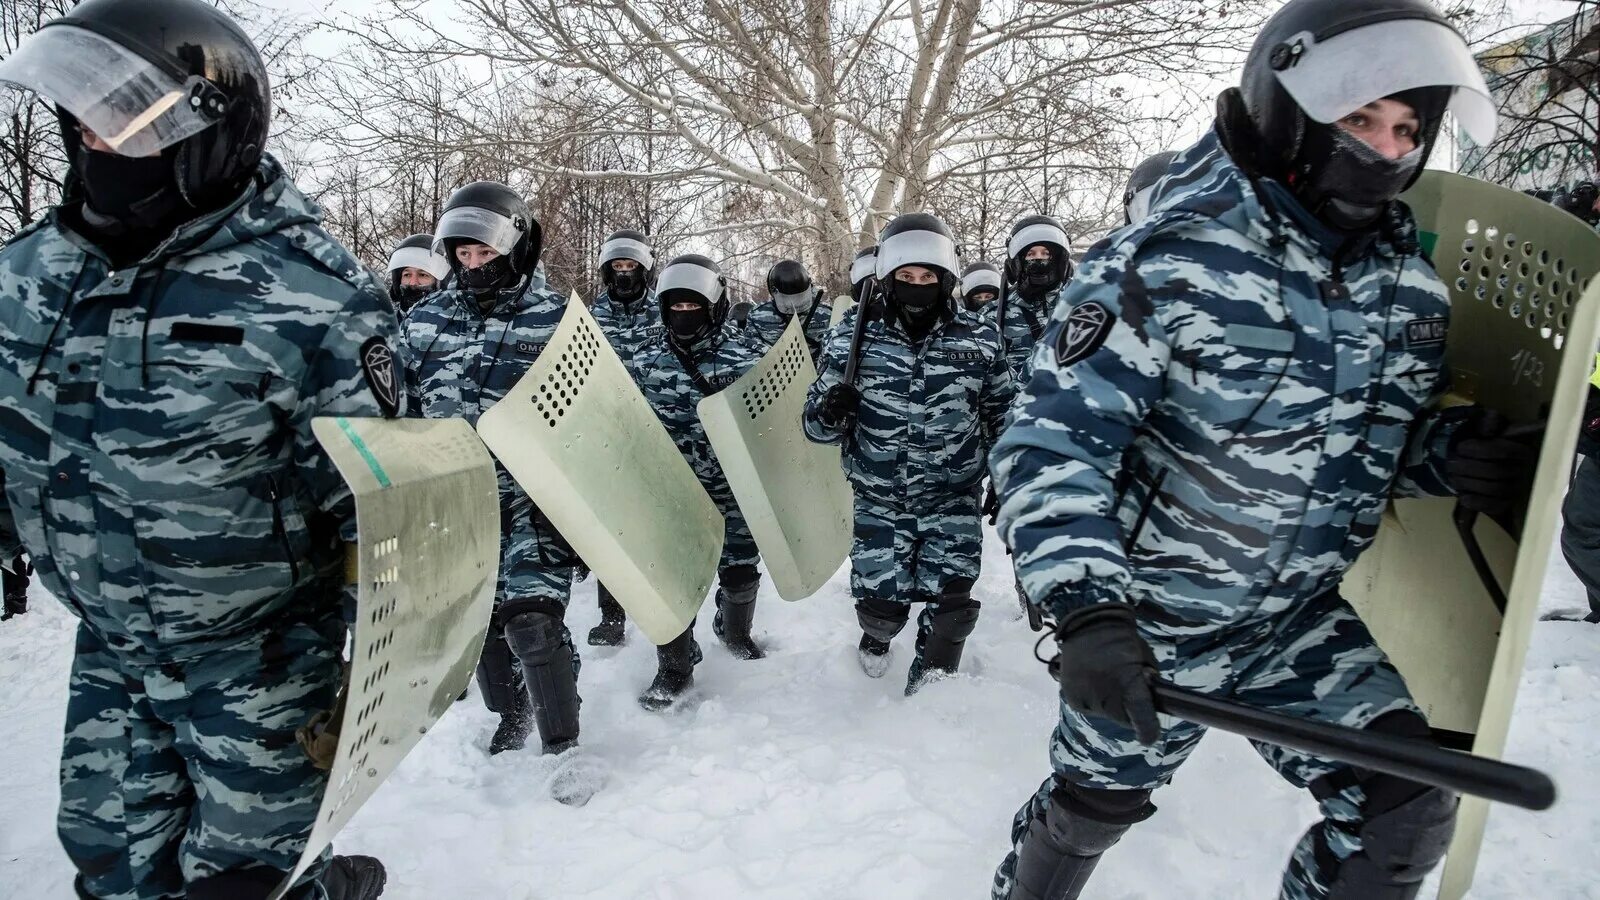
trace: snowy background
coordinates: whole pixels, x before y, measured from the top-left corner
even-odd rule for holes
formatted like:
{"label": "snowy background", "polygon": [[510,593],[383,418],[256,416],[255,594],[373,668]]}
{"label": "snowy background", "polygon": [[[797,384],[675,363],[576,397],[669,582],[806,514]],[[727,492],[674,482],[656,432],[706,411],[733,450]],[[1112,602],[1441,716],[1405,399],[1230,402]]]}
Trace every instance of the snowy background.
{"label": "snowy background", "polygon": [[[902,697],[911,629],[896,644],[896,664],[882,681],[863,677],[853,656],[857,632],[843,572],[806,602],[785,604],[765,584],[756,629],[772,655],[756,663],[733,661],[700,625],[707,656],[686,709],[666,715],[647,714],[634,701],[654,673],[654,652],[635,629],[622,649],[583,648],[584,746],[610,770],[610,784],[583,808],[564,808],[546,796],[548,765],[536,749],[489,758],[484,753],[495,722],[475,695],[455,707],[339,838],[337,850],[378,855],[391,872],[386,898],[693,898],[974,899],[987,896],[993,869],[1006,851],[1013,812],[1047,773],[1046,740],[1056,716],[1055,685],[1031,654],[1035,637],[1016,616],[1008,559],[991,531],[977,595],[986,603],[961,676]],[[1508,757],[1549,771],[1563,792],[1558,806],[1543,815],[1500,807],[1492,815],[1473,898],[1600,898],[1592,854],[1600,831],[1600,627],[1543,621],[1535,627]],[[1280,866],[1316,810],[1310,799],[1279,781],[1242,739],[1214,732],[1156,802],[1161,811],[1108,854],[1093,882],[1093,898],[1268,898],[1275,895]],[[70,898],[72,872],[53,834],[58,756],[74,622],[54,600],[36,590],[31,612],[0,627],[0,898]],[[1547,611],[1582,608],[1582,589],[1556,555],[1543,601]],[[568,620],[580,643],[597,618],[593,580],[578,586]]]}

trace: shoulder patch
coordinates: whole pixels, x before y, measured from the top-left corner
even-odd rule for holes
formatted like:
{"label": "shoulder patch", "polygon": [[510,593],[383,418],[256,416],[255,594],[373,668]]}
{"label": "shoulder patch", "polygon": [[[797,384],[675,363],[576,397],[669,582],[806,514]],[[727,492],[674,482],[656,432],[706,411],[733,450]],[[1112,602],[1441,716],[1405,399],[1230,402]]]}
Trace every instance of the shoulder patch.
{"label": "shoulder patch", "polygon": [[395,355],[382,337],[374,336],[365,342],[360,351],[361,368],[369,389],[378,403],[386,418],[393,418],[398,415],[400,404],[400,378]]}
{"label": "shoulder patch", "polygon": [[1055,348],[1057,366],[1063,368],[1069,367],[1091,355],[1103,345],[1116,321],[1116,317],[1098,301],[1090,301],[1072,308],[1057,337]]}
{"label": "shoulder patch", "polygon": [[1442,344],[1446,339],[1448,321],[1445,317],[1414,318],[1406,324],[1405,343],[1406,348]]}

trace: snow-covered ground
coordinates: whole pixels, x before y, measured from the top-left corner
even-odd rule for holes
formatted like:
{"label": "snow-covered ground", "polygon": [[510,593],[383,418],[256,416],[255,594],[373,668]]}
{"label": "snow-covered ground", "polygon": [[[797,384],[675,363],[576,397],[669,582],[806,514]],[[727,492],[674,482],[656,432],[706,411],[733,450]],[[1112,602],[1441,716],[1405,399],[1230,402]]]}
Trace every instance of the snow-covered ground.
{"label": "snow-covered ground", "polygon": [[[611,784],[582,809],[562,807],[546,795],[547,763],[533,750],[489,759],[484,753],[494,722],[475,696],[455,707],[340,837],[338,850],[379,855],[390,869],[389,898],[680,898],[979,899],[1007,847],[1011,816],[1047,772],[1046,740],[1056,714],[1054,685],[1032,655],[1033,636],[1015,616],[1007,558],[990,533],[979,595],[985,604],[963,676],[902,697],[910,630],[900,638],[890,676],[870,682],[854,663],[855,626],[843,572],[813,599],[790,605],[765,591],[757,628],[772,653],[764,662],[734,662],[700,624],[708,658],[697,674],[696,702],[669,716],[646,713],[633,700],[653,674],[654,652],[635,630],[620,650],[583,648],[584,744],[610,770]],[[1473,898],[1600,898],[1593,857],[1600,817],[1600,627],[1543,621],[1536,627],[1508,756],[1551,772],[1563,792],[1560,804],[1543,815],[1500,807],[1493,816]],[[1308,798],[1277,780],[1243,740],[1214,732],[1171,786],[1156,796],[1161,811],[1108,855],[1089,892],[1093,898],[1265,898],[1274,896],[1280,865],[1316,809]],[[69,898],[72,872],[55,839],[56,771],[73,621],[41,591],[31,612],[0,627],[0,898]],[[1556,556],[1544,603],[1547,609],[1578,609],[1583,592]],[[569,622],[580,641],[597,618],[592,580],[578,588]]]}

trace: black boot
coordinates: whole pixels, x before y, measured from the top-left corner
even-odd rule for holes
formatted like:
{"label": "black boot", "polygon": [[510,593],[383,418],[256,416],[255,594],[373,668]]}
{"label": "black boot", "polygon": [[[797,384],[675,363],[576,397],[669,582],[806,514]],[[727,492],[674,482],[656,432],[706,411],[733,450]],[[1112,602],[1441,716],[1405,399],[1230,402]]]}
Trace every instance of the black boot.
{"label": "black boot", "polygon": [[955,673],[958,669],[964,650],[964,642],[974,629],[981,605],[967,596],[946,594],[932,609],[930,628],[919,636],[919,657],[912,665],[906,688],[906,695],[914,694],[922,685],[935,678]]}
{"label": "black boot", "polygon": [[744,660],[753,660],[765,658],[765,652],[752,638],[751,631],[759,579],[736,587],[723,586],[718,592],[716,616],[713,623],[714,631],[733,656]]}
{"label": "black boot", "polygon": [[601,614],[601,622],[590,630],[587,640],[591,646],[619,646],[624,643],[626,616],[623,609],[603,583],[598,585],[598,604]]}
{"label": "black boot", "polygon": [[858,645],[858,661],[866,675],[873,678],[881,677],[890,663],[891,640],[905,627],[909,614],[909,607],[883,598],[867,597],[857,601],[856,610],[863,635]]}
{"label": "black boot", "polygon": [[489,751],[490,755],[522,749],[532,727],[532,716],[515,658],[507,642],[504,627],[497,612],[492,622],[476,672],[477,682],[486,707],[500,716],[501,720],[490,742]]}
{"label": "black boot", "polygon": [[333,857],[322,875],[321,883],[330,900],[375,900],[382,895],[386,884],[386,871],[382,863],[374,857],[354,855]]}
{"label": "black boot", "polygon": [[672,707],[693,684],[693,670],[695,663],[695,650],[692,623],[683,633],[667,644],[658,647],[658,671],[651,685],[639,698],[639,702],[646,710],[661,711]]}
{"label": "black boot", "polygon": [[572,647],[564,638],[562,621],[550,614],[555,611],[541,609],[514,615],[506,623],[506,640],[520,662],[527,695],[545,753],[558,753],[576,744],[579,734],[579,701]]}
{"label": "black boot", "polygon": [[17,574],[0,568],[0,595],[3,595],[3,606],[0,606],[0,621],[25,613],[27,609],[27,590],[29,582],[22,558],[20,554],[11,564],[17,567]]}
{"label": "black boot", "polygon": [[1017,851],[1017,860],[1010,900],[1077,900],[1102,854],[1120,840],[1129,827],[1151,816],[1156,809],[1148,802],[1149,790],[1098,790],[1071,785],[1052,790],[1047,808],[1035,816]]}

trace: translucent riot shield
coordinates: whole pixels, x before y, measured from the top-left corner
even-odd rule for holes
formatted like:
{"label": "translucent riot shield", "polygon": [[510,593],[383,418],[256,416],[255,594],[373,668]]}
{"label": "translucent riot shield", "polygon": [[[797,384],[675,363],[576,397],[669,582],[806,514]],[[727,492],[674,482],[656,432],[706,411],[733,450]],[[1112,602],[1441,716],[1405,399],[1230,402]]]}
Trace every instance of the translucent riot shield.
{"label": "translucent riot shield", "polygon": [[479,657],[491,614],[499,561],[498,491],[492,458],[467,423],[458,420],[317,418],[312,431],[354,494],[359,535],[357,571],[358,603],[344,713],[329,783],[307,846],[296,869],[279,894],[307,868],[470,682]]}
{"label": "translucent riot shield", "polygon": [[[1481,516],[1471,532],[1506,601],[1503,614],[1476,568],[1453,518],[1454,500],[1397,500],[1377,539],[1345,581],[1344,591],[1399,669],[1434,727],[1463,734],[1477,754],[1498,758],[1503,750],[1582,416],[1588,370],[1600,333],[1600,284],[1590,291],[1590,279],[1600,268],[1600,236],[1577,219],[1531,197],[1467,177],[1430,170],[1405,197],[1417,214],[1424,244],[1451,293],[1452,308],[1445,355],[1457,399],[1484,404],[1531,428],[1547,422],[1535,483],[1517,535]],[[1440,896],[1456,900],[1470,887],[1487,815],[1487,801],[1468,797],[1462,803],[1456,834],[1446,861]]]}
{"label": "translucent riot shield", "polygon": [[793,601],[810,595],[833,575],[848,554],[852,531],[852,493],[840,470],[838,448],[808,442],[801,429],[801,416],[808,388],[817,377],[798,318],[792,318],[781,337],[761,361],[735,383],[698,403],[699,416],[781,597]]}
{"label": "translucent riot shield", "polygon": [[556,333],[515,388],[479,419],[477,433],[653,643],[664,644],[681,634],[693,620],[714,579],[725,530],[722,517],[583,303],[571,300]]}

